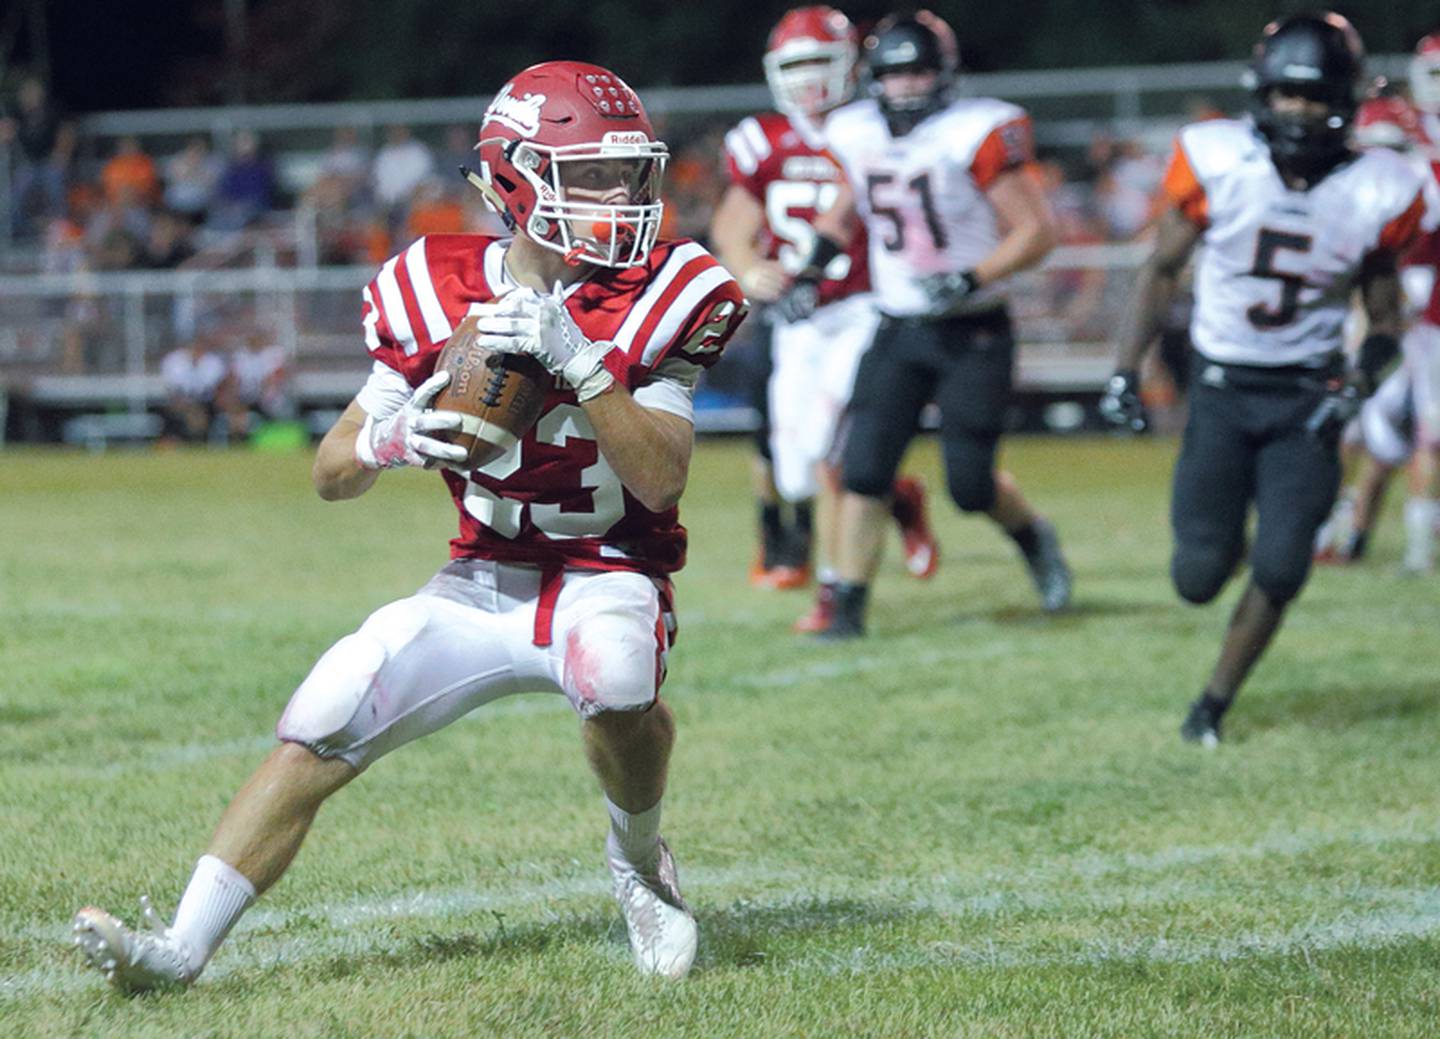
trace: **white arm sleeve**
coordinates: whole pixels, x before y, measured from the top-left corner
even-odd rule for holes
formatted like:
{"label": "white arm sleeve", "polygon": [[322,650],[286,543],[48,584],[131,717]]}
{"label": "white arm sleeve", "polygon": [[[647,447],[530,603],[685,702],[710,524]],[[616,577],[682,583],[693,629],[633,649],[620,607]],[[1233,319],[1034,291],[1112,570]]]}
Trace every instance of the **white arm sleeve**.
{"label": "white arm sleeve", "polygon": [[672,414],[694,424],[694,392],[701,370],[698,366],[677,358],[664,360],[655,370],[649,380],[634,391],[633,398],[644,407]]}
{"label": "white arm sleeve", "polygon": [[376,360],[366,383],[356,395],[356,400],[371,418],[383,419],[395,414],[408,402],[414,391],[400,372]]}

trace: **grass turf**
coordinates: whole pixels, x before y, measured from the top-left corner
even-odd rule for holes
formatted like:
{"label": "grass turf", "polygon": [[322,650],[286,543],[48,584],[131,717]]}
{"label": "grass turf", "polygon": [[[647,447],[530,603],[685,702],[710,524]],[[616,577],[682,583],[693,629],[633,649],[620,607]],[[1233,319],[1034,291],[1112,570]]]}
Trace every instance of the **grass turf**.
{"label": "grass turf", "polygon": [[[275,716],[315,658],[377,605],[411,592],[441,563],[454,518],[432,475],[400,473],[357,502],[327,506],[307,490],[307,457],[200,452],[103,456],[7,450],[0,515],[0,1034],[18,1036],[861,1036],[1434,1035],[1440,924],[1440,788],[1435,767],[1439,599],[1434,582],[1397,578],[1399,525],[1385,526],[1367,566],[1318,572],[1229,719],[1230,743],[1211,754],[1180,745],[1174,730],[1212,663],[1234,590],[1208,609],[1180,607],[1165,581],[1167,484],[1174,442],[1023,439],[1008,445],[1006,463],[1060,528],[1078,578],[1075,610],[1043,618],[1013,548],[983,521],[933,509],[944,548],[939,576],[917,584],[890,559],[874,593],[871,639],[819,646],[788,634],[808,595],[751,591],[744,582],[754,529],[743,443],[702,444],[683,511],[692,532],[691,564],[678,580],[681,632],[666,693],[681,725],[665,827],[703,933],[696,972],[679,986],[634,977],[600,859],[605,814],[580,756],[574,723],[558,697],[506,700],[386,759],[326,808],[291,874],[244,920],[194,990],[130,1000],[111,993],[66,945],[68,916],[89,901],[131,917],[142,891],[170,910],[227,797],[266,751]],[[909,466],[939,487],[939,463],[931,443],[918,444]]]}

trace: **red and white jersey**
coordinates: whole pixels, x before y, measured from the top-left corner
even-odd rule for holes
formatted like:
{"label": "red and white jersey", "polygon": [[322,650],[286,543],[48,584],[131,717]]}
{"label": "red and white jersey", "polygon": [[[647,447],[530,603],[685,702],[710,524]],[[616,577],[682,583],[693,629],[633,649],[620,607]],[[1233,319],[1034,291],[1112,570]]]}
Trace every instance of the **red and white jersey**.
{"label": "red and white jersey", "polygon": [[[537,565],[668,573],[683,566],[687,539],[676,509],[652,513],[630,495],[599,451],[593,429],[572,390],[557,383],[550,391],[537,424],[502,457],[466,475],[442,471],[460,516],[460,533],[451,543],[451,558],[476,558]],[[581,330],[592,340],[610,340],[619,348],[606,356],[606,367],[643,403],[647,386],[675,381],[688,386],[717,359],[747,310],[739,285],[704,248],[689,239],[658,243],[644,266],[615,270],[595,267],[592,276],[567,288],[565,305]],[[415,388],[433,373],[438,355],[452,331],[474,305],[487,302],[514,286],[502,264],[510,239],[466,234],[426,235],[385,264],[363,293],[365,342],[371,355]]]}
{"label": "red and white jersey", "polygon": [[[1425,182],[1427,211],[1419,239],[1403,261],[1407,270],[1414,278],[1429,283],[1429,288],[1423,302],[1417,305],[1419,320],[1440,327],[1440,277],[1436,277],[1436,272],[1440,267],[1440,163],[1428,149],[1424,151],[1409,152],[1406,156],[1421,174]],[[1412,278],[1407,276],[1405,280],[1408,298]],[[1429,276],[1418,270],[1411,272],[1409,268],[1428,268]]]}
{"label": "red and white jersey", "polygon": [[1216,362],[1266,366],[1321,365],[1342,345],[1344,323],[1357,277],[1368,255],[1384,251],[1402,256],[1419,234],[1426,211],[1423,179],[1401,155],[1385,149],[1371,149],[1336,169],[1307,190],[1292,190],[1281,180],[1265,143],[1248,120],[1211,120],[1183,127],[1161,187],[1167,201],[1203,230],[1204,248],[1197,259],[1191,337],[1197,351]]}
{"label": "red and white jersey", "polygon": [[[1022,107],[990,98],[962,98],[927,118],[902,137],[893,137],[875,99],[857,101],[832,112],[825,124],[826,143],[844,166],[870,237],[870,274],[881,311],[896,316],[922,315],[933,311],[933,304],[918,282],[930,275],[972,269],[991,253],[1001,238],[997,216],[985,193],[998,176],[1032,161],[1034,155],[1032,125]],[[973,296],[967,310],[987,310],[1003,300],[1003,281],[990,284]]]}
{"label": "red and white jersey", "polygon": [[[823,138],[805,122],[774,113],[765,113],[742,121],[725,136],[726,161],[730,182],[744,189],[763,206],[766,222],[760,245],[765,258],[777,260],[788,273],[797,273],[814,243],[813,220],[834,204],[845,177],[840,165],[825,147]],[[869,289],[866,240],[864,233],[856,235],[845,252],[829,262],[819,288],[819,303],[823,305]]]}

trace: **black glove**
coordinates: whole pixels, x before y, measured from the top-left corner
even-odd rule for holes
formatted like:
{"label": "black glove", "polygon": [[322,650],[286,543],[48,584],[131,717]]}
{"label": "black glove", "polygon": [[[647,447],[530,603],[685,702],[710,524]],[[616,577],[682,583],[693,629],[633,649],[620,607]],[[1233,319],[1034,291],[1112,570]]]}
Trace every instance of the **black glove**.
{"label": "black glove", "polygon": [[1102,419],[1112,427],[1136,433],[1144,433],[1149,429],[1150,421],[1147,410],[1139,394],[1139,374],[1133,369],[1122,369],[1115,372],[1108,381],[1098,407]]}
{"label": "black glove", "polygon": [[818,308],[819,290],[818,279],[802,278],[796,279],[775,302],[770,309],[773,315],[785,323],[791,323],[805,320],[811,317]]}
{"label": "black glove", "polygon": [[1337,439],[1344,427],[1360,412],[1364,402],[1364,395],[1361,389],[1361,379],[1356,372],[1350,378],[1332,383],[1322,401],[1311,413],[1305,422],[1305,432],[1312,438],[1324,441]]}
{"label": "black glove", "polygon": [[977,275],[972,269],[967,271],[939,273],[927,276],[919,280],[919,285],[926,295],[934,311],[943,313],[956,307],[980,287]]}

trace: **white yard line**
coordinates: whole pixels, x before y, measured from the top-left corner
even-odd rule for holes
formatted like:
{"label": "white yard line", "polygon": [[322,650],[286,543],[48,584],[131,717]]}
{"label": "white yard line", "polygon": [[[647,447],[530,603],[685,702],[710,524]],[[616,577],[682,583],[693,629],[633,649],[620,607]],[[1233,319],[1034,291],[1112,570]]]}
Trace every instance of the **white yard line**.
{"label": "white yard line", "polygon": [[[830,903],[873,909],[876,915],[926,913],[945,919],[983,920],[1021,911],[1074,915],[1077,911],[1102,913],[1196,896],[1196,879],[1184,875],[1108,889],[1065,892],[1056,885],[1063,877],[1093,879],[1128,870],[1154,874],[1220,858],[1302,853],[1325,844],[1430,843],[1440,838],[1435,832],[1365,831],[1348,835],[1324,833],[1279,835],[1251,846],[1178,849],[1151,856],[1088,857],[1086,869],[1061,861],[995,882],[973,877],[855,881],[839,877],[819,882],[803,871],[742,868],[685,870],[687,887],[700,897],[702,936],[705,914],[798,913]],[[1337,902],[1335,916],[1272,932],[1257,931],[1208,939],[1135,936],[1083,940],[1060,952],[982,942],[934,942],[897,952],[862,946],[846,951],[820,951],[772,961],[772,969],[792,973],[843,973],[926,967],[1005,968],[1126,962],[1188,964],[1354,947],[1372,948],[1440,933],[1440,889],[1372,888],[1344,893],[1308,889],[1310,898],[1330,896]],[[536,906],[552,917],[561,902],[569,912],[587,912],[608,903],[607,888],[598,870],[595,875],[562,877],[531,885],[509,885],[484,892],[463,888],[408,892],[393,897],[318,904],[287,910],[258,909],[244,917],[206,978],[347,954],[369,957],[414,949],[415,936],[397,937],[380,924],[403,919],[441,921],[478,916],[486,931],[493,930],[489,914],[516,914],[512,926],[533,926]],[[39,968],[0,979],[0,1000],[95,987],[98,978],[75,961],[71,965]],[[5,937],[60,946],[69,939],[65,925],[29,927]],[[288,928],[320,918],[330,927],[324,934],[286,935]],[[626,957],[618,940],[604,955],[620,964]],[[1343,909],[1362,901],[1370,906],[1363,910]]]}

